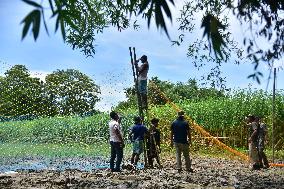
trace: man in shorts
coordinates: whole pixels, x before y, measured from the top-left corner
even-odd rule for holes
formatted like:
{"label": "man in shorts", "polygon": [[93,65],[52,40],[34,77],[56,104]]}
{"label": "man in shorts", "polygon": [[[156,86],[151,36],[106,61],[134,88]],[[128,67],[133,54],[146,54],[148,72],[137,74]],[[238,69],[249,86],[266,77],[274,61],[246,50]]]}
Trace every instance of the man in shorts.
{"label": "man in shorts", "polygon": [[133,151],[131,159],[131,163],[135,166],[137,166],[138,160],[139,162],[140,154],[143,152],[144,148],[144,138],[147,133],[148,133],[148,129],[142,124],[142,119],[138,116],[134,118],[134,125],[131,130],[130,135],[131,140],[132,138],[133,147]]}
{"label": "man in shorts", "polygon": [[[142,103],[142,107],[147,109],[147,76],[149,69],[149,65],[146,54],[145,56],[144,54],[139,60],[135,62],[135,66],[138,70],[138,88],[141,98]],[[138,65],[138,61],[141,60],[142,63],[139,67]]]}

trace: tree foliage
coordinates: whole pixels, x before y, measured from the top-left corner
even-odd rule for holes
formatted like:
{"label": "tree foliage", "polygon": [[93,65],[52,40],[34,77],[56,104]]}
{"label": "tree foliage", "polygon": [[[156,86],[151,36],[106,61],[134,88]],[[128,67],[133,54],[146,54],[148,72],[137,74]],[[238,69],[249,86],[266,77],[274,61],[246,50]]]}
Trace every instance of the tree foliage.
{"label": "tree foliage", "polygon": [[0,115],[5,117],[10,116],[10,117],[29,116],[48,116],[77,114],[81,115],[88,112],[95,112],[95,103],[99,100],[98,95],[100,93],[99,88],[89,77],[77,70],[59,70],[47,75],[45,83],[38,78],[31,77],[28,69],[22,65],[16,65],[5,72],[5,76],[0,78]]}
{"label": "tree foliage", "polygon": [[[163,81],[157,78],[159,77],[154,77],[150,79],[148,87],[148,103],[152,105],[162,105],[166,103],[165,99],[161,96],[160,91],[164,92],[167,97],[174,102],[179,102],[183,100],[188,100],[193,102],[200,101],[213,97],[216,98],[224,96],[224,91],[220,91],[213,88],[203,88],[198,85],[196,79],[189,79],[186,83],[181,82],[173,83],[169,81]],[[131,107],[136,106],[137,102],[136,92],[134,87],[130,87],[125,89],[125,93],[128,100],[120,103],[117,107],[119,109],[125,109]],[[156,85],[152,85],[153,82]]]}
{"label": "tree foliage", "polygon": [[48,107],[46,102],[47,100],[44,96],[44,84],[37,78],[32,78],[29,73],[27,68],[22,65],[15,65],[9,70],[5,72],[5,76],[1,78],[0,85],[0,104],[1,108],[0,109],[1,115],[9,116],[32,115],[41,115],[46,113]]}
{"label": "tree foliage", "polygon": [[46,76],[46,84],[47,93],[49,98],[56,106],[59,115],[63,115],[82,114],[91,111],[95,111],[95,103],[100,100],[97,95],[100,93],[99,87],[94,83],[94,81],[84,74],[76,70],[70,69],[65,70],[58,70]]}

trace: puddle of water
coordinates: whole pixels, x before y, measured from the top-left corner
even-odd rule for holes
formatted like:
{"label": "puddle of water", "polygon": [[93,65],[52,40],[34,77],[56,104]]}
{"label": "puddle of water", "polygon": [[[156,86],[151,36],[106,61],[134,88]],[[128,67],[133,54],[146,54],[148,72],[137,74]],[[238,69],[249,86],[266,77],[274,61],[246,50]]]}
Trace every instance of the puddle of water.
{"label": "puddle of water", "polygon": [[[50,170],[63,171],[69,169],[75,169],[77,170],[91,172],[92,170],[101,169],[108,169],[109,167],[109,163],[101,158],[58,158],[54,159],[42,158],[22,158],[17,160],[17,159],[7,162],[1,162],[0,165],[0,173],[2,173],[10,171],[33,171]],[[142,163],[138,163],[137,167],[138,169],[142,169],[144,168],[144,164]]]}

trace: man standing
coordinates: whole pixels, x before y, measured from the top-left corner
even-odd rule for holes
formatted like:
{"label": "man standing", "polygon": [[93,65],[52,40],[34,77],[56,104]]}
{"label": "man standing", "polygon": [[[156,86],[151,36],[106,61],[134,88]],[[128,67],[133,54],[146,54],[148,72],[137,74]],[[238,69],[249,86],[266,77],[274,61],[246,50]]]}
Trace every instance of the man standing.
{"label": "man standing", "polygon": [[138,62],[139,60],[135,62],[135,66],[138,71],[138,89],[141,96],[142,106],[142,107],[147,109],[147,76],[149,69],[149,64],[147,60],[147,56],[145,55],[143,55],[140,59],[142,63],[141,66],[138,66]]}
{"label": "man standing", "polygon": [[[124,143],[122,134],[122,130],[121,128],[118,114],[116,112],[112,111],[110,114],[111,121],[109,123],[110,140],[111,150],[110,164],[110,168],[112,172],[119,172],[121,171],[120,166],[121,163],[123,158],[123,153]],[[114,160],[116,159],[115,168],[114,165]]]}
{"label": "man standing", "polygon": [[158,162],[159,167],[161,167],[161,164],[159,158],[159,154],[161,150],[160,149],[160,140],[161,142],[160,136],[160,132],[158,128],[159,120],[160,119],[154,118],[151,121],[151,126],[149,130],[149,134],[148,139],[146,145],[147,145],[147,149],[148,163],[150,168],[153,168],[153,160],[156,159],[157,164]]}
{"label": "man standing", "polygon": [[177,168],[179,173],[182,171],[182,163],[181,158],[181,154],[182,152],[185,160],[186,171],[191,172],[193,172],[193,169],[191,167],[191,161],[189,155],[189,144],[191,144],[191,137],[190,128],[188,123],[184,118],[184,112],[182,111],[178,113],[178,118],[172,123],[171,128],[171,147],[173,147],[173,143],[175,145],[176,153]]}
{"label": "man standing", "polygon": [[144,139],[145,135],[148,131],[146,127],[142,124],[142,119],[138,116],[134,118],[134,123],[136,124],[132,127],[130,135],[131,139],[133,143],[133,151],[131,159],[131,163],[136,166],[138,162],[140,157],[139,157],[142,152],[143,152],[144,148]]}
{"label": "man standing", "polygon": [[260,165],[261,168],[269,168],[269,164],[267,158],[267,157],[264,151],[265,147],[265,143],[267,139],[266,136],[267,138],[267,128],[266,124],[260,121],[260,125],[258,139],[258,149]]}
{"label": "man standing", "polygon": [[256,170],[260,169],[259,160],[259,156],[257,146],[258,148],[258,140],[259,128],[259,124],[258,120],[255,116],[251,115],[250,114],[247,118],[247,125],[249,128],[249,137],[248,141],[249,145],[249,157],[252,164],[252,170]]}

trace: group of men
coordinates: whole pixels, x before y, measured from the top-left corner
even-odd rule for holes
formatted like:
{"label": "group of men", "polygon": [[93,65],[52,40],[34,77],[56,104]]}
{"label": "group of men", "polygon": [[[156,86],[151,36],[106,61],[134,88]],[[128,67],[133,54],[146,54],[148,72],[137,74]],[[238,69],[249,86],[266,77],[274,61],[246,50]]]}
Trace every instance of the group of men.
{"label": "group of men", "polygon": [[[159,128],[158,130],[159,119],[155,118],[151,119],[151,125],[148,130],[142,122],[143,120],[138,116],[134,118],[134,125],[130,129],[130,135],[129,139],[131,140],[133,149],[131,159],[131,163],[133,167],[137,167],[141,154],[146,150],[148,165],[149,168],[153,168],[154,158],[160,168],[161,164],[159,157],[159,153],[161,152],[160,143],[161,141]],[[178,172],[182,172],[181,154],[183,154],[185,161],[186,172],[193,172],[193,169],[191,167],[191,162],[189,154],[189,146],[191,142],[191,138],[190,129],[188,122],[184,118],[184,112],[179,112],[176,120],[172,123],[171,128],[171,146],[175,146],[176,152],[177,168]],[[111,147],[110,168],[111,172],[121,172],[121,165],[123,157],[123,149],[125,145],[122,130],[120,123],[120,118],[118,114],[114,111],[110,113],[111,121],[109,122],[110,142]],[[146,149],[143,147],[146,146]]]}
{"label": "group of men", "polygon": [[[130,139],[133,145],[133,150],[131,159],[131,163],[134,167],[137,166],[141,154],[144,150],[144,144],[146,144],[146,151],[149,167],[153,167],[153,160],[155,159],[160,168],[161,164],[158,155],[161,151],[160,146],[160,132],[158,128],[159,119],[155,118],[151,119],[151,125],[149,129],[146,128],[141,117],[138,116],[134,118],[134,124],[130,130]],[[249,154],[252,165],[252,169],[255,170],[262,168],[268,168],[269,164],[264,151],[267,130],[265,124],[261,122],[259,117],[251,115],[249,115],[246,120],[250,130],[249,145]],[[171,147],[175,146],[176,152],[176,163],[178,172],[182,172],[181,154],[184,155],[186,171],[193,172],[189,155],[189,146],[191,143],[191,134],[189,124],[184,118],[184,112],[179,112],[176,120],[172,123],[170,136],[171,142]],[[110,168],[112,172],[120,172],[122,168],[120,168],[123,157],[124,139],[121,126],[121,120],[119,116],[116,112],[111,112],[110,115],[111,121],[109,122],[110,140],[111,149]],[[149,69],[149,65],[146,54],[143,56],[135,62],[135,66],[138,72],[138,90],[141,96],[142,106],[147,109],[147,76]],[[139,67],[138,65],[139,60],[143,63]]]}
{"label": "group of men", "polygon": [[[146,146],[146,151],[147,157],[148,167],[153,167],[154,159],[155,159],[159,167],[161,167],[159,156],[160,151],[161,153],[160,142],[160,132],[158,128],[159,120],[160,119],[154,118],[151,121],[151,125],[149,129],[146,128],[141,117],[138,116],[134,118],[134,124],[131,128],[129,138],[133,145],[133,150],[131,158],[131,163],[135,168],[137,165],[141,154],[144,150],[144,146]],[[191,161],[189,155],[189,146],[191,143],[191,139],[190,128],[188,122],[184,118],[184,112],[179,112],[176,120],[172,123],[171,128],[171,147],[175,146],[176,152],[176,156],[178,173],[182,171],[181,156],[182,153],[185,159],[185,163],[186,171],[193,172],[193,170],[191,167]],[[121,172],[121,164],[123,157],[123,149],[125,145],[122,130],[120,123],[121,119],[117,113],[113,111],[110,114],[111,121],[109,122],[110,142],[111,147],[110,170],[113,172]],[[141,97],[142,105],[143,109],[147,109],[147,76],[149,69],[149,65],[146,54],[134,62],[136,68],[138,72],[137,85],[138,83],[138,91]],[[139,67],[138,63],[140,60],[142,63]]]}
{"label": "group of men", "polygon": [[247,115],[247,124],[249,128],[249,140],[248,138],[249,146],[249,155],[252,165],[252,170],[258,170],[261,168],[268,168],[269,164],[266,155],[264,151],[265,147],[265,143],[267,139],[267,127],[265,123],[263,123],[259,117],[253,115],[249,115],[248,117]]}

